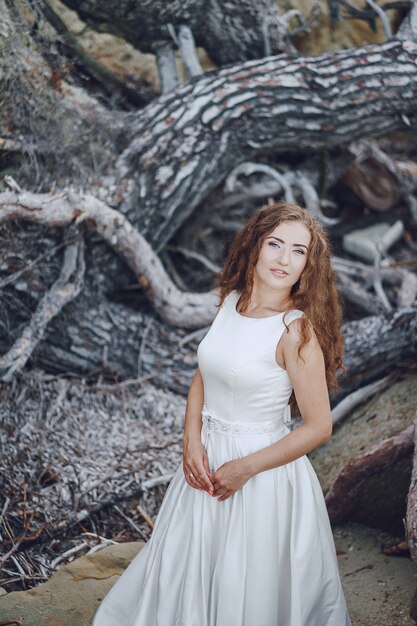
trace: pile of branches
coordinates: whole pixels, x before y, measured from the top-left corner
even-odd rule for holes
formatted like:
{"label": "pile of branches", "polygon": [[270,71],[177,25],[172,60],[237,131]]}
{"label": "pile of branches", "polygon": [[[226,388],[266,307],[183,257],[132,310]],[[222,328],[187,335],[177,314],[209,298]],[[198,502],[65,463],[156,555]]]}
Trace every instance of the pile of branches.
{"label": "pile of branches", "polygon": [[55,569],[70,559],[113,542],[148,539],[168,484],[181,461],[182,449],[182,426],[186,401],[179,396],[155,388],[145,379],[127,380],[114,386],[100,382],[90,385],[84,380],[51,377],[33,369],[0,391],[0,417],[4,426],[0,435],[0,467],[2,502],[0,514],[0,586],[9,591],[28,588],[48,578]]}

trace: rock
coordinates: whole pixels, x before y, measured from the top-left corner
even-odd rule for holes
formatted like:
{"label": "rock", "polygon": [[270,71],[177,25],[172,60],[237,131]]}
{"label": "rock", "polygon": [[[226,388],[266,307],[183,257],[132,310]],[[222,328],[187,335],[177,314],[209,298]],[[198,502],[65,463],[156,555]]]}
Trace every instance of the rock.
{"label": "rock", "polygon": [[404,228],[403,224],[401,220],[397,220],[392,226],[384,222],[379,222],[366,228],[351,231],[343,237],[343,248],[348,252],[366,261],[373,262],[377,257],[379,249],[381,253],[385,252],[402,236]]}
{"label": "rock", "polygon": [[382,519],[396,525],[400,516],[402,517],[403,511],[391,506],[392,499],[396,500],[398,485],[405,481],[405,490],[410,483],[412,458],[414,449],[414,426],[410,426],[397,435],[384,440],[370,449],[362,456],[348,463],[329,488],[325,498],[329,516],[332,522],[342,522],[360,514],[365,522],[371,525],[380,525]]}
{"label": "rock", "polygon": [[12,592],[0,597],[0,621],[8,619],[21,619],[23,626],[90,626],[95,612],[101,600],[114,583],[116,579],[125,569],[144,544],[143,542],[130,542],[109,546],[89,556],[81,557],[64,566],[51,577],[47,582],[27,591]]}
{"label": "rock", "polygon": [[[386,390],[356,409],[342,422],[335,427],[331,440],[308,455],[317,474],[324,492],[328,492],[329,487],[348,463],[363,456],[375,445],[399,433],[413,424],[415,416],[415,399],[417,395],[417,374],[413,373],[403,380],[397,381]],[[357,487],[355,509],[349,515],[350,520],[373,526],[404,537],[403,519],[406,513],[407,495],[411,477],[412,453],[401,459],[394,465],[362,481]]]}

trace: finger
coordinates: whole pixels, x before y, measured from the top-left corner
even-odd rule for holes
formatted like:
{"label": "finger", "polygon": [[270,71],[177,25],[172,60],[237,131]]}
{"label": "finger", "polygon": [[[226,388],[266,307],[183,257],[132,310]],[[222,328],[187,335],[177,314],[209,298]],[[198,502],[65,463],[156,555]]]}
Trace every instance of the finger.
{"label": "finger", "polygon": [[210,475],[211,474],[209,464],[207,452],[205,452],[205,453],[203,456],[203,464],[204,468],[208,475]]}
{"label": "finger", "polygon": [[209,475],[208,475],[204,466],[204,456],[203,461],[201,465],[195,466],[191,471],[194,475],[197,481],[201,486],[204,490],[211,491],[212,489],[212,484]]}
{"label": "finger", "polygon": [[[199,467],[198,465],[192,465],[188,464],[184,464],[184,472],[186,476],[187,481],[191,486],[196,487],[198,486],[208,492],[212,495],[212,491],[213,487],[210,479],[207,475],[203,464]],[[203,462],[204,464],[204,457]]]}
{"label": "finger", "polygon": [[197,466],[193,467],[194,466],[190,466],[188,470],[188,475],[191,480],[195,483],[202,487],[203,485],[201,482],[200,476],[201,472]]}
{"label": "finger", "polygon": [[202,487],[206,490],[211,492],[213,490],[213,486],[211,481],[204,468],[201,468],[201,469],[197,477],[198,480]]}
{"label": "finger", "polygon": [[190,469],[186,467],[183,468],[184,474],[184,476],[186,481],[190,486],[194,486],[194,484],[193,475]]}
{"label": "finger", "polygon": [[187,483],[192,487],[196,489],[203,490],[193,471],[187,470],[185,470],[185,478]]}
{"label": "finger", "polygon": [[203,491],[205,491],[195,479],[196,478],[190,478],[188,484],[195,489]]}
{"label": "finger", "polygon": [[218,487],[214,486],[213,495],[216,496],[220,496],[227,492],[228,490],[228,488],[223,484],[219,484],[218,482],[217,486]]}
{"label": "finger", "polygon": [[228,490],[221,496],[216,500],[220,501],[218,502],[226,500],[232,496],[233,494],[233,492],[229,490]]}
{"label": "finger", "polygon": [[205,454],[203,458],[203,462],[204,468],[206,472],[207,476],[211,486],[213,486],[212,479],[214,474],[214,470],[213,473],[210,468],[207,454]]}

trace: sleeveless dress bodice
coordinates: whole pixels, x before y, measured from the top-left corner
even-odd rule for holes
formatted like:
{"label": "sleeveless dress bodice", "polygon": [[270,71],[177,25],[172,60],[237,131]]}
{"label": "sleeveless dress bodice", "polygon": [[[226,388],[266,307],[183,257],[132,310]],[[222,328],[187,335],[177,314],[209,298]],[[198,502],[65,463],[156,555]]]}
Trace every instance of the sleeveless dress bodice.
{"label": "sleeveless dress bodice", "polygon": [[277,364],[275,356],[278,343],[287,325],[295,319],[303,315],[302,311],[295,309],[267,317],[255,318],[242,315],[237,312],[236,306],[240,296],[240,292],[232,291],[226,297],[212,325],[197,349],[198,363],[204,383],[204,399],[205,407],[213,416],[231,421],[248,422],[265,422],[280,418],[285,422],[289,422],[289,413],[288,400],[292,391],[292,385],[287,372]]}

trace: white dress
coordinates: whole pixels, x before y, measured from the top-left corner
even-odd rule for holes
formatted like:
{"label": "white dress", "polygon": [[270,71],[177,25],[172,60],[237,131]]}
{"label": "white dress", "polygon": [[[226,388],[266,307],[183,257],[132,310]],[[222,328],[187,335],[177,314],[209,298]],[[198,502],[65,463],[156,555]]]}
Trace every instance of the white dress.
{"label": "white dress", "polygon": [[[182,462],[170,482],[155,522],[152,536],[104,598],[94,618],[93,626],[351,626],[340,579],[334,541],[321,486],[309,459],[305,455],[292,462],[257,474],[230,498],[221,502],[204,491],[198,491],[185,483]],[[197,354],[204,385],[201,439],[207,451],[210,468],[214,470],[227,461],[252,453],[279,440],[290,432],[286,424],[290,417],[288,401],[292,388],[287,372],[275,362],[275,348],[284,330],[283,313],[265,318],[249,318],[238,313],[235,306],[241,294],[233,290],[226,298],[209,331],[199,345]],[[286,324],[304,313],[293,309],[285,315]]]}

